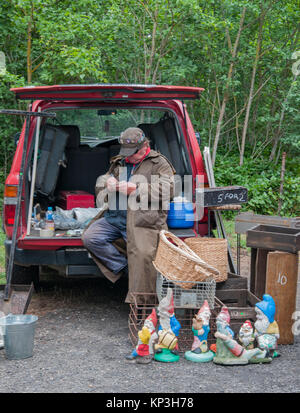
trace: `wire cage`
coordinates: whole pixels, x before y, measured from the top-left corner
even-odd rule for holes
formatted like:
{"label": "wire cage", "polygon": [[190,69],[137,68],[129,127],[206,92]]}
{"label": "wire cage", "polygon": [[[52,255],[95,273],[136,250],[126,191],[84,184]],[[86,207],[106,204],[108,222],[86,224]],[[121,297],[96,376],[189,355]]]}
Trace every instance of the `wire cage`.
{"label": "wire cage", "polygon": [[183,288],[179,285],[183,285],[190,282],[188,281],[176,281],[176,284],[169,280],[165,278],[160,272],[157,273],[156,290],[159,301],[167,294],[167,288],[173,288],[174,307],[190,308],[194,308],[201,307],[206,299],[211,309],[215,308],[214,307],[215,302],[216,286],[216,281],[212,279],[208,281],[198,282],[194,282],[193,288]]}
{"label": "wire cage", "polygon": [[[137,346],[138,336],[138,331],[142,329],[145,320],[151,313],[153,308],[157,307],[159,303],[157,295],[148,293],[132,293],[133,302],[130,305],[130,310],[128,322],[129,330],[129,337],[133,347]],[[200,307],[192,308],[176,308],[175,304],[175,316],[180,323],[181,327],[178,338],[179,353],[191,350],[194,337],[192,331],[192,324],[193,318],[198,311]],[[223,303],[215,297],[213,310],[211,307],[210,330],[207,341],[209,346],[217,341],[214,336],[216,330],[216,318],[221,309]]]}

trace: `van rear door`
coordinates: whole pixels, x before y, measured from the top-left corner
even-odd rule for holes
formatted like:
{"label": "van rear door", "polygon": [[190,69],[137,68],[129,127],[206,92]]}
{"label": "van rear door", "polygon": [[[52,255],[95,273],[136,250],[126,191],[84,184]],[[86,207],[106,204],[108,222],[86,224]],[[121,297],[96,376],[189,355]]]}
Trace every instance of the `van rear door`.
{"label": "van rear door", "polygon": [[174,99],[185,100],[192,100],[199,99],[201,93],[204,89],[195,87],[173,86],[140,85],[106,84],[95,84],[91,85],[65,85],[43,86],[30,86],[10,89],[16,94],[16,98],[24,100],[35,100],[39,99],[49,101],[98,101],[109,102],[113,101],[118,102],[127,101],[154,101]]}

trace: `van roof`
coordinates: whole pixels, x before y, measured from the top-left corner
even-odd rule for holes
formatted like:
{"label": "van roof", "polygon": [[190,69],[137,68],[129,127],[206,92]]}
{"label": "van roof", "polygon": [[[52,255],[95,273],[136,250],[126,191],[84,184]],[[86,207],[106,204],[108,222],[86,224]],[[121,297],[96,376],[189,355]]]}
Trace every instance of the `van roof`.
{"label": "van roof", "polygon": [[124,84],[123,84],[94,84],[82,85],[78,84],[43,86],[29,86],[11,89],[16,95],[16,99],[29,100],[34,100],[38,99],[50,101],[101,101],[131,101],[148,100],[152,101],[173,99],[188,100],[199,99],[201,92],[205,89],[196,87],[161,85]]}

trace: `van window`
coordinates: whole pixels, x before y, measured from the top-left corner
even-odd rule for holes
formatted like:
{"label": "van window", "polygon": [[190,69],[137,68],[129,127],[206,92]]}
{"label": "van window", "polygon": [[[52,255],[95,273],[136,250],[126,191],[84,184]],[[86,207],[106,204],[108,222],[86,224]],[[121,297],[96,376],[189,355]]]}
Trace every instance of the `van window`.
{"label": "van window", "polygon": [[81,144],[87,144],[92,147],[97,145],[104,140],[115,139],[119,137],[121,132],[130,127],[135,127],[140,124],[146,123],[149,124],[153,124],[159,121],[164,115],[166,111],[158,110],[132,109],[111,109],[107,108],[99,109],[81,109],[56,110],[56,120],[53,120],[53,123],[64,125],[76,125],[79,127],[81,140],[80,139]]}

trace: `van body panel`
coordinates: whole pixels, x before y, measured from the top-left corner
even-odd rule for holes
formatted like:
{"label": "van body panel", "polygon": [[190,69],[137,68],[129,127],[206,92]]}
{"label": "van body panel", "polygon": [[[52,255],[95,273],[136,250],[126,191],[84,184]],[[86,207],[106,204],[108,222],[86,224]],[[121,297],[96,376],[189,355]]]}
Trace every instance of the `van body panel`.
{"label": "van body panel", "polygon": [[[17,98],[34,100],[31,106],[31,111],[35,112],[39,110],[53,112],[65,109],[74,108],[104,109],[111,108],[146,108],[160,109],[172,112],[176,117],[186,150],[187,158],[193,178],[193,188],[195,188],[197,174],[203,176],[203,180],[207,185],[207,178],[203,161],[196,135],[184,103],[188,99],[198,99],[204,89],[198,88],[174,86],[128,85],[61,85],[55,86],[28,87],[11,89],[15,93]],[[25,179],[22,194],[20,230],[17,246],[19,260],[18,264],[23,265],[20,261],[24,260],[24,265],[29,265],[32,258],[36,266],[40,257],[45,257],[45,253],[49,252],[52,261],[57,261],[53,256],[53,251],[61,251],[67,247],[78,248],[83,247],[81,239],[63,236],[46,239],[26,235],[27,224],[26,197],[28,197],[28,189],[26,193]],[[24,123],[12,164],[10,174],[6,177],[5,185],[18,185],[25,131],[25,123]],[[24,172],[27,173],[28,159],[33,147],[37,118],[32,118],[29,134],[27,157],[27,165]],[[204,217],[193,229],[201,235],[205,235],[207,228],[207,211]],[[4,226],[8,245],[12,235],[12,226]],[[68,265],[68,255],[64,255],[65,259],[64,264]],[[84,260],[79,259],[78,264],[85,264]],[[71,264],[76,264],[74,257]]]}

